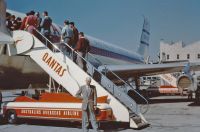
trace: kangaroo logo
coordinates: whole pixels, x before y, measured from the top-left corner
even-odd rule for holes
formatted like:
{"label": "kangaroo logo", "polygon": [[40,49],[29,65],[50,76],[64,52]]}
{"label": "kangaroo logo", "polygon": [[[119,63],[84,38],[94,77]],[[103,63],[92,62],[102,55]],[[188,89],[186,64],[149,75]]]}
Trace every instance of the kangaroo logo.
{"label": "kangaroo logo", "polygon": [[20,41],[24,40],[23,39],[22,40],[23,36],[19,37],[17,37],[17,41],[16,39],[15,44],[16,46]]}

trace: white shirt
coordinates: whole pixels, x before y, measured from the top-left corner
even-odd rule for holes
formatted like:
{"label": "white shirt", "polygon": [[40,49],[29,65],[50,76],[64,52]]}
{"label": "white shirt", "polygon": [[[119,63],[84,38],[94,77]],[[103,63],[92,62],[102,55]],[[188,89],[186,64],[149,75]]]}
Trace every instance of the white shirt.
{"label": "white shirt", "polygon": [[88,86],[87,84],[86,89],[89,90],[90,88],[89,84]]}

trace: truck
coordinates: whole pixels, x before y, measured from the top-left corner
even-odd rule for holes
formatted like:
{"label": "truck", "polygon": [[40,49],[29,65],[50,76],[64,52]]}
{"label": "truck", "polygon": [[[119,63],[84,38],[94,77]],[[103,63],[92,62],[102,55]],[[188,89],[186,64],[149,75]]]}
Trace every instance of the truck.
{"label": "truck", "polygon": [[[18,119],[27,119],[46,120],[52,120],[59,121],[57,120],[67,121],[74,122],[72,121],[77,121],[81,122],[82,118],[82,101],[79,99],[73,96],[68,93],[51,93],[43,92],[45,93],[31,95],[27,96],[25,95],[16,97],[14,101],[3,104],[3,114],[4,118],[8,123],[12,124],[17,123]],[[97,110],[95,110],[95,112],[96,118],[98,123],[104,122],[115,121],[115,117],[114,116],[111,108],[107,102],[107,96],[102,96],[97,98]]]}

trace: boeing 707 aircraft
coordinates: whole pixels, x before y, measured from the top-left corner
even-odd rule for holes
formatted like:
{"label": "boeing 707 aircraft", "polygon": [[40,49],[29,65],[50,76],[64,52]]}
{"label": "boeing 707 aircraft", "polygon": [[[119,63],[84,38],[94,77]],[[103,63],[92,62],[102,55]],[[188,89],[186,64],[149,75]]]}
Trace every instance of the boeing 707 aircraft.
{"label": "boeing 707 aircraft", "polygon": [[[98,61],[88,58],[90,62],[96,66],[98,70],[103,72],[105,71],[105,67],[111,71],[117,74],[118,76],[126,81],[130,78],[135,78],[136,81],[140,76],[149,75],[177,72],[182,71],[186,67],[186,63],[180,63],[158,64],[145,64],[145,59],[147,56],[149,45],[150,30],[150,26],[148,21],[145,17],[144,21],[140,43],[137,52],[129,51],[109,43],[87,35],[91,45],[91,49],[90,53],[96,58],[98,59]],[[6,11],[6,5],[4,0],[0,0],[0,61],[0,89],[3,90],[25,88],[27,88],[29,84],[46,84],[48,81],[48,76],[41,67],[32,60],[29,56],[19,55],[17,54],[12,57],[9,53],[9,45],[16,45],[16,43],[13,39],[13,32],[8,30],[6,27],[6,17],[5,19]],[[188,65],[193,70],[199,70],[200,64],[198,63],[191,63]],[[8,10],[8,12],[17,16],[24,17],[22,13],[17,12]],[[61,30],[61,27],[55,24],[53,24],[55,30],[60,34]],[[191,80],[189,76],[180,75],[184,77],[183,79]],[[112,75],[108,72],[107,74],[112,80]],[[181,82],[181,76],[178,82]]]}

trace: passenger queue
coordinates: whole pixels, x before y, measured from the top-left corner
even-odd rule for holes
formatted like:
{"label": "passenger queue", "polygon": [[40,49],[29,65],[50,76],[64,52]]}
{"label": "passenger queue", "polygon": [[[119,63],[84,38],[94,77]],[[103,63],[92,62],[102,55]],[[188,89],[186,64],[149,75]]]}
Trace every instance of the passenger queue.
{"label": "passenger queue", "polygon": [[[79,32],[75,25],[75,23],[68,20],[64,20],[64,24],[60,33],[53,24],[53,20],[52,19],[49,15],[47,11],[44,11],[42,14],[43,18],[41,18],[40,13],[32,10],[33,11],[28,12],[24,18],[23,19],[19,17],[16,18],[16,16],[11,14],[7,12],[6,15],[6,24],[7,28],[11,31],[18,30],[24,30],[32,34],[42,41],[42,39],[37,35],[39,34],[35,31],[37,30],[51,42],[54,43],[67,43],[73,50],[73,52],[70,48],[65,45],[66,46],[63,46],[61,50],[65,53],[67,53],[70,55],[74,62],[76,62],[82,69],[86,71],[85,61],[83,59],[90,50],[90,43],[88,39],[85,36],[83,32]],[[74,53],[75,50],[78,54],[78,56],[72,53]],[[52,47],[48,45],[49,48],[52,49]]]}

